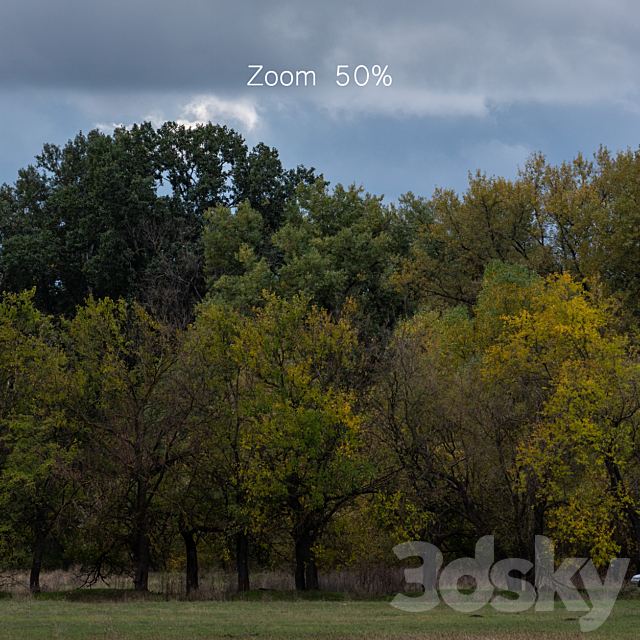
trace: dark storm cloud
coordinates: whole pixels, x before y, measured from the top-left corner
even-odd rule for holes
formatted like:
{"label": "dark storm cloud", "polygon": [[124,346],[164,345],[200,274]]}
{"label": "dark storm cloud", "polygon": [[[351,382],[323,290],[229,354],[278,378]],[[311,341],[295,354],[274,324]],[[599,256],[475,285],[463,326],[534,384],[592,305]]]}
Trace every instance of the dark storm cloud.
{"label": "dark storm cloud", "polygon": [[6,85],[34,85],[48,87],[93,89],[182,87],[192,89],[212,78],[232,78],[240,44],[245,48],[260,47],[256,35],[257,26],[247,5],[244,11],[241,3],[235,3],[235,12],[224,11],[222,3],[129,1],[113,0],[98,3],[81,0],[74,2],[53,2],[37,0],[24,0],[3,6],[0,24],[0,82]]}
{"label": "dark storm cloud", "polygon": [[[278,57],[290,54],[304,58],[289,9],[284,5],[250,2],[215,2],[199,0],[170,1],[122,0],[59,2],[42,0],[2,3],[0,10],[0,83],[6,86],[25,85],[90,89],[136,88],[157,90],[164,88],[194,90],[210,87],[213,82],[220,87],[237,86],[239,78],[246,75],[247,61],[259,59],[265,63],[276,62]],[[320,45],[305,31],[305,41],[311,52]],[[325,34],[317,33],[317,40],[325,40]]]}
{"label": "dark storm cloud", "polygon": [[[634,100],[637,95],[640,13],[636,3],[625,0],[505,1],[393,2],[246,2],[120,0],[60,2],[49,0],[5,1],[0,10],[0,87],[34,86],[86,90],[130,90],[241,93],[263,101],[267,96],[246,87],[248,63],[278,69],[314,68],[318,73],[320,90],[306,96],[330,108],[396,110],[425,115],[446,113],[484,115],[486,103],[521,101],[552,103]],[[388,64],[395,80],[392,89],[340,90],[335,83],[336,64]],[[270,95],[288,103],[301,95],[274,89]]]}

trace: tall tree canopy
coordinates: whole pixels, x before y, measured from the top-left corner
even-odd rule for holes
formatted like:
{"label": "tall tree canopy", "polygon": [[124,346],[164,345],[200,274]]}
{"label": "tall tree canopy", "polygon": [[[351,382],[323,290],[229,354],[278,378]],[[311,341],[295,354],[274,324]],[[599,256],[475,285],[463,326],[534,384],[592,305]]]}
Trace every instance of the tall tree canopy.
{"label": "tall tree canopy", "polygon": [[579,280],[600,278],[607,294],[620,296],[630,313],[637,318],[639,312],[640,270],[637,202],[640,195],[640,150],[628,150],[614,154],[601,147],[591,161],[581,155],[558,166],[549,165],[541,154],[532,155],[514,181],[477,172],[470,177],[468,190],[460,196],[451,190],[437,189],[433,197],[426,203],[433,215],[432,221],[419,228],[409,259],[394,281],[408,293],[440,308],[463,304],[470,308],[475,304],[482,285],[485,267],[494,260],[509,264],[523,265],[544,277],[552,273],[569,273]]}
{"label": "tall tree canopy", "polygon": [[299,183],[314,181],[313,169],[283,170],[277,151],[261,143],[249,151],[241,135],[224,126],[208,124],[191,129],[169,122],[156,129],[149,123],[116,129],[111,136],[94,129],[87,135],[79,134],[62,148],[47,143],[34,165],[20,171],[16,184],[0,186],[0,290],[17,291],[36,286],[35,304],[45,312],[69,315],[90,294],[97,298],[138,298],[175,317],[191,317],[193,304],[204,296],[202,233],[205,210],[218,205],[235,207],[246,200],[263,216],[268,229],[277,229],[284,212],[284,205]]}
{"label": "tall tree canopy", "polygon": [[402,258],[407,257],[415,229],[432,219],[423,199],[408,194],[400,199],[399,206],[382,204],[382,199],[363,192],[363,188],[336,186],[332,193],[321,178],[313,185],[301,184],[286,208],[286,216],[276,233],[271,233],[269,223],[259,211],[247,205],[235,212],[220,206],[209,214],[204,234],[206,259],[212,297],[233,307],[248,310],[261,303],[262,291],[266,290],[288,299],[302,293],[319,306],[338,316],[348,299],[355,300],[358,316],[374,331],[391,326],[407,312],[407,300],[390,281]]}

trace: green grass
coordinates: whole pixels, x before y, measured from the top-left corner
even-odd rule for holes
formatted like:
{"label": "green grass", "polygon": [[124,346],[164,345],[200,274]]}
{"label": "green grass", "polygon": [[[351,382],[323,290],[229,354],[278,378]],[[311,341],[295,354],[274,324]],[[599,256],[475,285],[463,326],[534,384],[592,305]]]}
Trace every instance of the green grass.
{"label": "green grass", "polygon": [[[158,602],[172,600],[184,600],[184,597],[168,597],[164,594],[156,592],[138,592],[128,589],[102,588],[50,591],[39,593],[32,596],[39,601],[54,601],[81,602],[128,602],[135,601]],[[258,589],[239,593],[230,594],[227,599],[244,602],[261,602],[282,601],[287,602],[310,601],[324,602],[367,601],[375,601],[390,602],[394,596],[346,596],[340,592]],[[10,592],[0,592],[0,599],[14,597]],[[407,594],[415,596],[421,595],[417,592]]]}
{"label": "green grass", "polygon": [[167,602],[154,600],[94,602],[46,598],[0,599],[0,639],[5,640],[23,640],[56,638],[83,639],[128,639],[149,638],[154,640],[204,638],[280,638],[284,639],[343,638],[378,638],[388,640],[413,640],[419,638],[436,638],[440,640],[460,640],[477,637],[511,640],[532,640],[536,638],[599,638],[616,639],[637,638],[640,630],[640,600],[619,600],[611,615],[601,628],[586,635],[582,634],[576,619],[581,615],[568,611],[558,602],[554,612],[536,613],[533,608],[519,614],[498,613],[488,605],[473,614],[458,613],[443,604],[426,613],[410,613],[399,611],[383,601],[358,601],[328,598],[323,601],[286,601],[273,594],[271,601],[265,600],[270,592],[258,592],[263,599],[225,602]]}

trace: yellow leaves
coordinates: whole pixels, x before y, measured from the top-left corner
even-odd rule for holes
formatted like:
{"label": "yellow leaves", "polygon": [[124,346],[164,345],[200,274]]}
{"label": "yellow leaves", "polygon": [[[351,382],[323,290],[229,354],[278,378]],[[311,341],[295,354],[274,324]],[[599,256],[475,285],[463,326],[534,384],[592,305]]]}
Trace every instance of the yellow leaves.
{"label": "yellow leaves", "polygon": [[622,508],[614,496],[603,493],[598,485],[583,483],[579,492],[569,497],[564,503],[554,507],[548,513],[548,524],[550,532],[557,544],[591,558],[597,567],[606,565],[612,557],[616,557],[620,551],[620,546],[614,539],[616,531],[616,522],[620,517]]}
{"label": "yellow leaves", "polygon": [[579,283],[575,282],[566,274],[558,277],[551,277],[533,289],[527,307],[512,315],[503,317],[503,330],[492,345],[487,348],[483,369],[484,375],[511,379],[515,377],[532,376],[547,380],[553,387],[569,373],[576,373],[578,363],[583,367],[590,368],[596,362],[610,361],[624,355],[624,340],[614,334],[610,327],[613,323],[613,310],[608,302],[591,298]]}
{"label": "yellow leaves", "polygon": [[[399,351],[404,340],[411,351],[422,342],[419,356],[406,356],[399,373],[410,376],[417,370],[430,371],[423,376],[430,386],[421,404],[412,405],[412,412],[427,411],[433,395],[448,408],[441,421],[451,429],[440,440],[431,433],[417,434],[429,442],[429,457],[444,470],[472,468],[473,459],[483,461],[482,479],[490,485],[493,477],[503,473],[523,501],[529,501],[548,518],[549,532],[568,555],[591,555],[600,565],[618,552],[617,543],[625,534],[619,524],[629,506],[637,507],[630,492],[637,475],[637,432],[640,425],[640,364],[628,338],[618,332],[618,304],[605,297],[597,282],[576,282],[568,273],[543,279],[519,267],[494,264],[487,268],[483,289],[471,313],[462,307],[442,314],[424,313],[398,328],[395,338]],[[471,406],[479,415],[465,414]],[[406,437],[414,437],[408,427]]]}
{"label": "yellow leaves", "polygon": [[[529,289],[524,308],[502,316],[502,329],[485,350],[481,368],[483,378],[513,397],[527,397],[534,408],[523,428],[518,449],[518,463],[524,472],[523,483],[536,479],[538,499],[555,505],[549,512],[549,525],[556,540],[576,553],[588,553],[597,564],[603,564],[620,550],[615,542],[616,521],[622,509],[624,492],[616,493],[611,486],[624,487],[627,462],[624,453],[632,450],[635,415],[639,408],[635,388],[640,372],[636,358],[625,337],[615,333],[617,305],[602,297],[597,286],[592,286],[592,295],[565,273],[536,283]],[[493,292],[498,296],[505,293],[505,289]]]}

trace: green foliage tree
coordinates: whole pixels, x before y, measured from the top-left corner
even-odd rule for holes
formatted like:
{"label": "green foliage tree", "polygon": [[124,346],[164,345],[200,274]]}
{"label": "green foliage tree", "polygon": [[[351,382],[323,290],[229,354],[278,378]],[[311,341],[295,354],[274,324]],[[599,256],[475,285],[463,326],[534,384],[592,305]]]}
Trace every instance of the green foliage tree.
{"label": "green foliage tree", "polygon": [[205,252],[210,278],[210,290],[215,298],[233,307],[248,310],[259,303],[263,289],[289,299],[300,294],[309,297],[313,302],[337,316],[349,298],[355,301],[361,321],[369,325],[371,333],[390,325],[407,312],[407,300],[388,283],[401,257],[408,254],[411,231],[429,216],[423,201],[409,194],[402,199],[399,207],[382,205],[381,199],[364,193],[353,185],[345,190],[340,184],[330,193],[324,180],[319,180],[313,185],[301,185],[288,206],[283,224],[270,238],[271,247],[279,254],[276,264],[263,255],[261,234],[270,227],[259,213],[249,208],[240,208],[234,213],[221,207],[211,214],[205,232]]}
{"label": "green foliage tree", "polygon": [[65,359],[58,337],[49,320],[34,308],[32,291],[18,295],[6,294],[0,303],[0,381],[3,391],[0,412],[0,439],[2,451],[0,494],[0,511],[2,515],[1,536],[4,562],[19,561],[21,553],[32,557],[29,585],[32,592],[40,592],[40,574],[47,542],[53,539],[63,548],[70,524],[75,518],[72,512],[85,479],[80,472],[83,447],[83,432],[66,416],[65,401],[68,379],[65,373]]}
{"label": "green foliage tree", "polygon": [[336,514],[358,495],[371,488],[375,471],[365,452],[365,441],[360,419],[353,409],[354,399],[348,385],[350,368],[357,366],[354,356],[357,338],[346,311],[339,321],[332,321],[327,313],[311,305],[307,298],[295,298],[290,302],[269,295],[263,309],[256,310],[254,317],[245,318],[241,329],[238,358],[247,372],[254,380],[252,415],[255,426],[249,433],[250,448],[256,452],[251,461],[248,484],[256,511],[263,517],[277,515],[294,542],[296,589],[318,589],[318,580],[314,547],[326,526]]}
{"label": "green foliage tree", "polygon": [[239,592],[249,590],[249,537],[253,530],[249,496],[248,470],[253,452],[249,444],[248,434],[252,426],[251,398],[252,392],[251,382],[237,357],[242,346],[239,342],[240,318],[219,306],[209,304],[202,306],[194,324],[190,328],[181,347],[182,386],[193,407],[191,433],[193,454],[186,469],[180,497],[181,521],[180,532],[187,548],[187,585],[189,590],[197,587],[197,536],[215,533],[226,541],[232,539],[235,545]]}
{"label": "green foliage tree", "polygon": [[96,298],[138,298],[153,305],[173,320],[191,317],[193,304],[204,296],[202,233],[205,211],[219,204],[234,207],[247,200],[266,216],[267,223],[276,226],[285,203],[300,181],[314,180],[313,169],[283,170],[276,150],[260,143],[250,153],[240,135],[224,126],[209,124],[190,129],[169,122],[156,129],[149,123],[116,129],[112,136],[93,130],[86,136],[80,133],[63,148],[48,143],[34,165],[20,171],[16,184],[0,186],[0,289],[19,291],[36,285],[36,305],[46,312],[71,315],[90,293]]}

